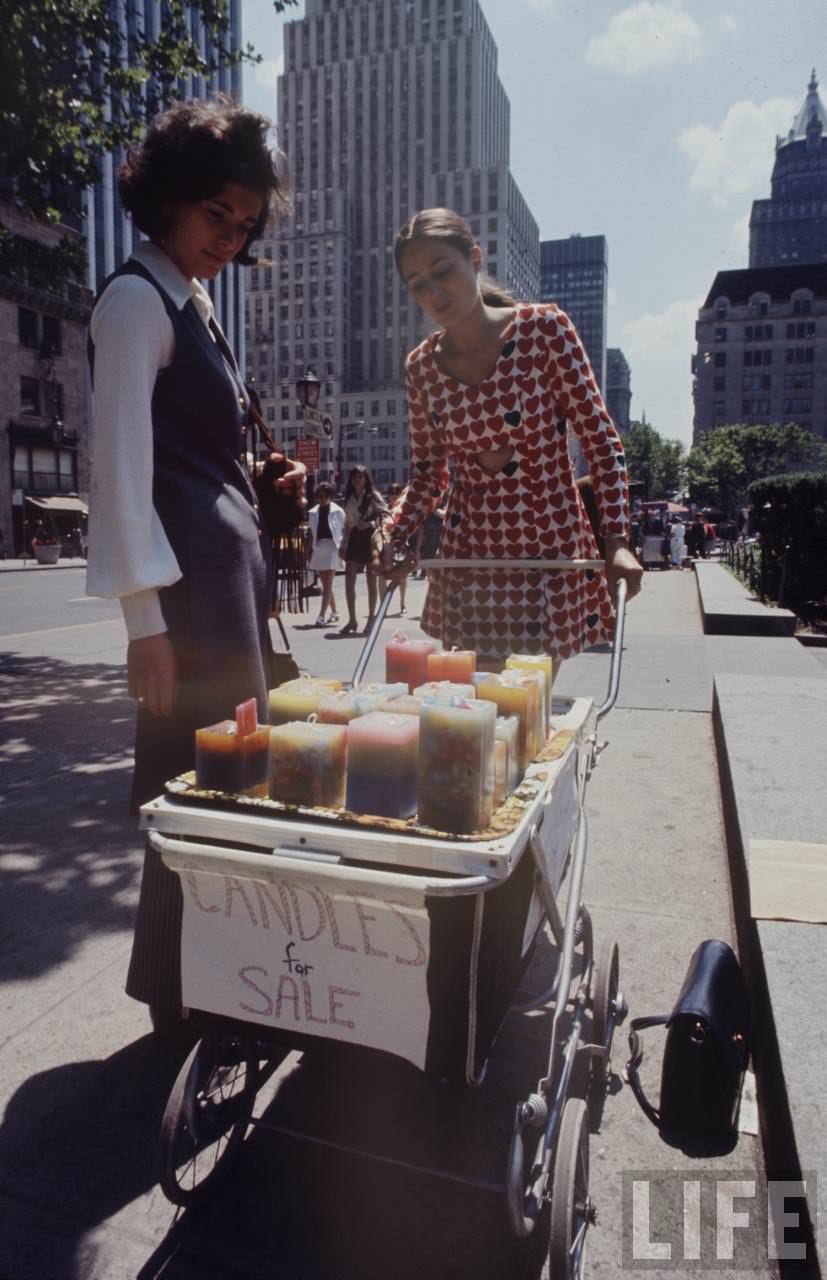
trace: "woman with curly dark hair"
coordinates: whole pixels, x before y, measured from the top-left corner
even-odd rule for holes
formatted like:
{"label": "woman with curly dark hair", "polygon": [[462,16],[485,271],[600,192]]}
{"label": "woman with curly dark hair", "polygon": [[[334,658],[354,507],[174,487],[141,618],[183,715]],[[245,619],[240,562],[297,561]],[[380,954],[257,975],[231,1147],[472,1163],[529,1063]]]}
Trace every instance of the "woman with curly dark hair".
{"label": "woman with curly dark hair", "polygon": [[[91,316],[89,346],[95,393],[95,444],[88,559],[88,592],[120,600],[128,636],[128,689],[137,704],[133,808],[160,792],[166,779],[193,767],[195,728],[232,716],[236,704],[255,696],[261,720],[266,719],[265,659],[270,597],[269,547],[243,460],[248,398],[236,361],[214,317],[211,299],[200,280],[212,280],[230,263],[252,264],[251,246],[271,216],[285,208],[286,194],[268,138],[270,121],[223,98],[180,103],[153,120],[142,143],[132,150],[118,177],[122,203],[147,238],[103,286]],[[127,992],[152,1006],[156,1025],[174,1020],[180,1008],[180,883],[149,849],[146,856]]]}

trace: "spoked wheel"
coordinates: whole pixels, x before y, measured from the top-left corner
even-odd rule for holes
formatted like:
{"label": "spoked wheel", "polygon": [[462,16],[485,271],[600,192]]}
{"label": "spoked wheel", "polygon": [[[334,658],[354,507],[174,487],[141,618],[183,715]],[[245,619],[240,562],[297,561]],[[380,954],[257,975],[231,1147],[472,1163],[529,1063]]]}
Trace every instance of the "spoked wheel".
{"label": "spoked wheel", "polygon": [[[535,1228],[541,1207],[534,1191],[527,1183],[534,1170],[530,1162],[534,1158],[545,1122],[547,1111],[543,1099],[533,1094],[528,1103],[519,1104],[516,1109],[506,1175],[506,1199],[509,1224],[514,1235],[522,1240],[529,1237]],[[528,1108],[533,1113],[529,1120],[523,1113]]]}
{"label": "spoked wheel", "polygon": [[160,1140],[160,1185],[168,1199],[176,1205],[189,1205],[206,1191],[229,1165],[243,1140],[253,1108],[258,1082],[258,1058],[253,1042],[245,1037],[206,1037],[196,1044],[180,1070],[168,1100],[162,1120]]}
{"label": "spoked wheel", "polygon": [[592,993],[592,1042],[605,1046],[605,1054],[600,1056],[594,1055],[591,1060],[589,1090],[596,1101],[603,1097],[610,1075],[610,1061],[614,1030],[625,1014],[625,1004],[619,994],[619,952],[617,943],[613,940],[603,943],[596,962]]}
{"label": "spoked wheel", "polygon": [[569,1098],[565,1103],[555,1156],[550,1217],[549,1272],[550,1280],[582,1280],[584,1264],[585,1238],[589,1226],[596,1218],[588,1193],[589,1167],[589,1139],[586,1104],[580,1098]]}

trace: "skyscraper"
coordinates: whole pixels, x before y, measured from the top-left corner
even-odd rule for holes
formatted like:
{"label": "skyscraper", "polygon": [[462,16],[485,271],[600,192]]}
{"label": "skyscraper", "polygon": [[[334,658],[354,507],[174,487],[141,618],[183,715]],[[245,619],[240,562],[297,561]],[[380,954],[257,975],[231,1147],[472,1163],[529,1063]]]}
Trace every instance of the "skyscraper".
{"label": "skyscraper", "polygon": [[807,263],[827,263],[827,111],[819,96],[815,70],[813,71],[805,100],[787,136],[777,138],[770,198],[754,201],[751,214],[749,264],[751,268]]}
{"label": "skyscraper", "polygon": [[[94,295],[106,278],[128,258],[141,234],[122,209],[117,188],[117,174],[125,155],[121,148],[102,159],[100,180],[86,193],[87,285]],[[208,285],[220,323],[239,358],[243,357],[244,323],[243,269],[233,266],[226,269]],[[220,91],[241,100],[241,67],[224,63],[209,79],[195,77],[179,86],[185,97],[204,97]],[[142,26],[148,40],[156,40],[163,29],[163,11],[154,0],[138,0],[134,9],[121,5],[116,9],[124,36]],[[209,58],[213,48],[211,38],[204,29],[199,13],[185,4],[193,43]],[[241,46],[241,0],[229,0],[228,8],[230,23],[227,39],[230,48],[237,51]]]}
{"label": "skyscraper", "polygon": [[277,87],[280,142],[287,155],[293,179],[293,216],[270,248],[279,270],[253,276],[247,313],[251,372],[255,374],[267,417],[289,444],[300,429],[293,384],[310,364],[323,382],[322,397],[342,435],[323,460],[321,470],[329,472],[340,445],[343,464],[366,460],[382,484],[405,477],[407,462],[402,374],[405,355],[424,335],[426,324],[395,270],[392,247],[397,229],[419,208],[446,204],[467,217],[483,248],[486,269],[525,298],[537,296],[539,231],[509,170],[509,103],[497,73],[497,50],[478,0],[370,0],[344,5],[337,0],[306,0],[306,17],[285,25],[284,70]]}
{"label": "skyscraper", "polygon": [[630,367],[621,349],[610,347],[607,351],[606,391],[605,396],[607,409],[618,430],[622,432],[629,430],[632,392]]}
{"label": "skyscraper", "polygon": [[608,245],[603,235],[583,236],[575,234],[565,239],[542,241],[540,245],[540,299],[544,301],[556,303],[572,320],[586,349],[601,391],[606,388],[606,350],[608,263]]}

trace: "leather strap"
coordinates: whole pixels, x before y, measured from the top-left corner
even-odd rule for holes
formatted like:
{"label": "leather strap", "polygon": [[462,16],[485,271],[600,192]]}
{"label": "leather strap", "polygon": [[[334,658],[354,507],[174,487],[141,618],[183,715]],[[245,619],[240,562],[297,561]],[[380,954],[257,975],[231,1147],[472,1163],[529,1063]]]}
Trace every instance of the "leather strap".
{"label": "leather strap", "polygon": [[643,1059],[643,1046],[640,1032],[647,1028],[666,1025],[669,1019],[665,1014],[635,1018],[631,1021],[628,1039],[630,1056],[626,1069],[627,1078],[636,1100],[647,1117],[656,1127],[660,1127],[660,1114],[646,1096],[640,1081],[638,1069]]}

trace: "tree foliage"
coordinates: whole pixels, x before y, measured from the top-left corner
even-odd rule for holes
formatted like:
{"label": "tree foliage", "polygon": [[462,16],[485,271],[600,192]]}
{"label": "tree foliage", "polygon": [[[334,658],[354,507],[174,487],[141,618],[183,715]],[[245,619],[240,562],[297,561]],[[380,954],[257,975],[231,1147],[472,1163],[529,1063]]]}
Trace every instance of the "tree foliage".
{"label": "tree foliage", "polygon": [[708,432],[690,452],[687,465],[691,499],[704,506],[711,506],[729,513],[746,500],[748,487],[755,481],[803,468],[824,466],[827,461],[827,449],[817,436],[794,423],[782,424],[742,424],[724,425]]}
{"label": "tree foliage", "polygon": [[[124,0],[125,32],[118,23],[115,0],[0,0],[0,165],[3,190],[26,213],[55,222],[78,210],[80,192],[98,177],[101,157],[121,146],[128,146],[162,104],[182,95],[182,87],[193,76],[208,77],[221,66],[261,60],[249,44],[242,50],[231,49],[228,0],[165,0],[161,25],[153,31],[144,28],[143,5]],[[199,49],[198,27],[212,38],[213,53],[205,57]],[[298,0],[273,0],[277,12]]]}
{"label": "tree foliage", "polygon": [[623,438],[630,481],[642,483],[647,501],[671,497],[682,491],[685,473],[685,450],[680,441],[663,439],[650,423],[634,421]]}

